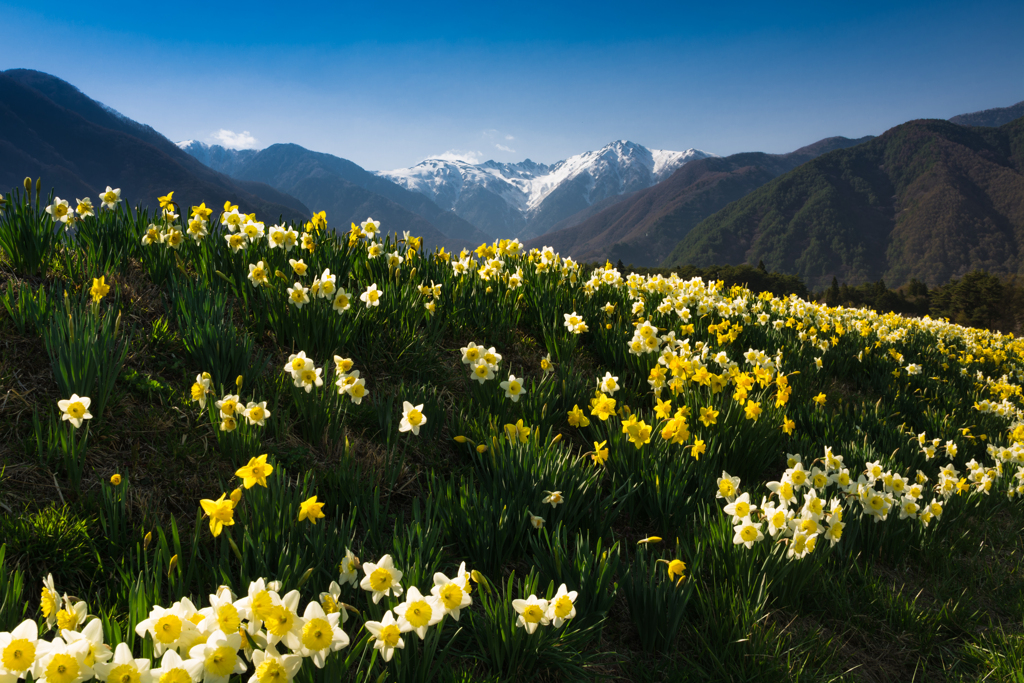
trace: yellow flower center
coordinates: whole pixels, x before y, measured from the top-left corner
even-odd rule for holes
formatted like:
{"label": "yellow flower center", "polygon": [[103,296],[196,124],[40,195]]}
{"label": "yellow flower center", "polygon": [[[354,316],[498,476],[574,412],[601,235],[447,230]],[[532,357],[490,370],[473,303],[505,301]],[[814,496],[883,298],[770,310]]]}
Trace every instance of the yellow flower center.
{"label": "yellow flower center", "polygon": [[400,630],[396,624],[390,624],[382,628],[379,637],[380,640],[384,642],[385,646],[390,648],[394,648],[398,645],[400,638]]}
{"label": "yellow flower center", "polygon": [[444,586],[439,593],[443,604],[449,610],[453,610],[460,607],[463,599],[463,591],[457,584],[449,583]]}
{"label": "yellow flower center", "polygon": [[337,601],[334,597],[328,594],[323,596],[321,600],[321,605],[325,613],[331,614],[341,611]]}
{"label": "yellow flower center", "polygon": [[414,628],[419,628],[428,625],[432,615],[432,609],[428,603],[422,600],[411,602],[405,613],[405,617]]}
{"label": "yellow flower center", "polygon": [[266,658],[256,669],[255,675],[259,683],[279,683],[282,681],[287,681],[287,673],[279,661],[274,658]]}
{"label": "yellow flower center", "polygon": [[554,610],[555,616],[562,619],[566,618],[572,611],[574,607],[572,601],[568,595],[563,595],[556,601]]}
{"label": "yellow flower center", "polygon": [[76,613],[62,609],[58,612],[56,620],[59,630],[74,630],[77,625],[78,618]]}
{"label": "yellow flower center", "polygon": [[163,673],[159,679],[158,683],[191,683],[191,678],[186,670],[180,667],[169,670]]}
{"label": "yellow flower center", "polygon": [[375,290],[367,291],[368,300],[372,302],[376,302],[379,298],[379,292]]}
{"label": "yellow flower center", "polygon": [[253,422],[258,422],[262,421],[265,417],[263,408],[259,406],[253,406],[249,411],[249,419]]}
{"label": "yellow flower center", "polygon": [[735,487],[731,481],[727,479],[723,479],[719,485],[719,491],[722,495],[726,497],[732,497],[735,493]]}
{"label": "yellow flower center", "polygon": [[67,412],[72,418],[79,419],[83,417],[86,411],[84,404],[78,401],[68,404]]}
{"label": "yellow flower center", "polygon": [[275,636],[282,637],[290,631],[294,622],[294,614],[282,605],[272,607],[270,615],[264,620],[269,631]]}
{"label": "yellow flower center", "polygon": [[392,580],[392,573],[387,569],[382,567],[378,567],[370,574],[370,585],[374,592],[384,592],[391,586]]}
{"label": "yellow flower center", "polygon": [[302,372],[301,381],[305,384],[314,384],[317,377],[315,371],[307,369]]}
{"label": "yellow flower center", "polygon": [[65,654],[55,654],[45,670],[46,679],[53,683],[71,683],[79,677],[80,669],[78,661],[72,656]]}
{"label": "yellow flower center", "polygon": [[870,498],[869,503],[872,509],[876,510],[881,510],[884,506],[884,501],[881,496],[874,495]]}
{"label": "yellow flower center", "polygon": [[408,420],[411,425],[416,426],[422,423],[423,419],[423,414],[418,410],[414,409],[409,412],[408,416]]}
{"label": "yellow flower center", "polygon": [[522,615],[525,622],[530,623],[539,623],[543,617],[543,612],[538,605],[529,605],[523,610]]}
{"label": "yellow flower center", "polygon": [[294,302],[300,302],[304,300],[305,292],[301,289],[297,288],[292,291],[291,297]]}
{"label": "yellow flower center", "polygon": [[350,395],[354,398],[360,398],[365,395],[366,391],[364,386],[361,384],[354,384],[350,389]]}
{"label": "yellow flower center", "polygon": [[270,615],[273,607],[272,599],[267,590],[261,590],[254,595],[251,601],[251,607],[254,613],[259,619],[264,620]]}
{"label": "yellow flower center", "polygon": [[57,610],[58,606],[59,597],[55,592],[51,591],[44,587],[42,590],[41,599],[41,607],[44,618],[48,618]]}
{"label": "yellow flower center", "polygon": [[240,625],[240,618],[237,610],[232,603],[225,603],[216,609],[218,625],[221,631],[227,634],[237,631]]}
{"label": "yellow flower center", "polygon": [[735,510],[734,514],[738,517],[747,517],[750,513],[750,507],[749,503],[741,501],[736,503],[734,510]]}
{"label": "yellow flower center", "polygon": [[751,542],[756,540],[758,533],[757,529],[753,525],[748,525],[741,529],[740,534],[742,540],[746,542]]}
{"label": "yellow flower center", "polygon": [[107,679],[107,683],[139,683],[140,679],[140,673],[134,664],[123,664],[112,669]]}
{"label": "yellow flower center", "polygon": [[7,671],[16,673],[25,671],[33,664],[35,655],[35,644],[26,639],[15,639],[10,642],[7,647],[3,650],[1,662]]}
{"label": "yellow flower center", "polygon": [[806,479],[806,474],[801,470],[794,470],[791,475],[793,486],[801,486],[805,483]]}
{"label": "yellow flower center", "polygon": [[813,533],[817,531],[817,522],[814,520],[809,518],[803,520],[800,524],[800,529],[808,533]]}
{"label": "yellow flower center", "polygon": [[521,390],[521,383],[517,381],[510,381],[508,388],[509,393],[514,394],[512,395],[518,394]]}
{"label": "yellow flower center", "polygon": [[227,416],[230,416],[234,414],[237,407],[237,402],[232,399],[228,399],[223,401],[220,409],[223,414]]}
{"label": "yellow flower center", "polygon": [[210,672],[216,676],[223,677],[228,677],[234,671],[236,660],[236,652],[231,648],[227,646],[221,646],[216,649],[207,656],[204,663],[205,668]]}
{"label": "yellow flower center", "polygon": [[333,635],[333,631],[330,624],[327,620],[320,618],[315,618],[308,621],[302,630],[301,641],[304,647],[312,651],[317,651],[327,649],[331,644]]}
{"label": "yellow flower center", "polygon": [[175,642],[180,638],[182,629],[182,621],[177,615],[169,614],[160,618],[154,626],[154,633],[157,640],[164,644],[169,644]]}
{"label": "yellow flower center", "polygon": [[778,509],[773,515],[771,519],[771,524],[776,528],[781,528],[784,526],[786,519],[786,515],[784,511]]}

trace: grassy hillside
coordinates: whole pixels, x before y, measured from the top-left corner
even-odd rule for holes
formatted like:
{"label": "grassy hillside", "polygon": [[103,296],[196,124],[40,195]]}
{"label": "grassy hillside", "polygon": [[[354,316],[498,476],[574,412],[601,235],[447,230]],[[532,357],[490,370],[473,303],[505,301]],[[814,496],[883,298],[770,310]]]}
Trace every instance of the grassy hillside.
{"label": "grassy hillside", "polygon": [[1024,118],[997,128],[965,128],[947,122],[928,120],[909,122],[857,147],[831,152],[783,175],[703,221],[677,245],[663,265],[764,262],[770,269],[795,274],[816,288],[827,286],[833,277],[854,284],[882,279],[891,285],[900,285],[914,278],[933,286],[978,268],[998,274],[1020,274],[1024,265]]}
{"label": "grassy hillside", "polygon": [[170,205],[158,217],[117,204],[74,219],[72,231],[53,221],[65,209],[34,187],[8,194],[0,207],[0,509],[0,676],[70,683],[93,680],[161,681],[510,681],[803,681],[1013,680],[1024,667],[1024,341],[938,321],[834,307],[696,278],[627,275],[502,240],[458,256],[425,249],[399,225],[334,233],[329,224],[263,231],[253,219]]}

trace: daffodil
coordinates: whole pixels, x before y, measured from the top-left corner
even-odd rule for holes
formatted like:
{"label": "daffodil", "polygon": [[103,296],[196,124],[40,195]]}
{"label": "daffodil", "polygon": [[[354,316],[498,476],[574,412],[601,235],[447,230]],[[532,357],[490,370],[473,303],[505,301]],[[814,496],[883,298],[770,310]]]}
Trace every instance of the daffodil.
{"label": "daffodil", "polygon": [[26,673],[31,667],[36,659],[37,653],[42,654],[46,647],[45,640],[41,648],[38,636],[38,625],[33,619],[27,619],[22,622],[9,633],[0,633],[0,679],[12,683],[20,678],[24,678]]}
{"label": "daffodil", "polygon": [[433,579],[434,584],[430,593],[438,598],[444,611],[458,622],[460,615],[460,610],[472,604],[472,598],[469,592],[468,579],[469,575],[466,570],[465,562],[462,563],[452,579],[441,573],[435,573]]}
{"label": "daffodil", "polygon": [[55,222],[67,223],[70,217],[71,211],[69,204],[66,200],[62,200],[55,196],[51,204],[47,205],[45,209],[46,213],[50,214],[52,220]]}
{"label": "daffodil", "polygon": [[354,555],[350,549],[346,548],[345,556],[339,565],[339,580],[342,584],[347,583],[354,587],[358,582],[358,572],[361,565],[358,557]]}
{"label": "daffodil", "polygon": [[598,442],[594,441],[594,451],[592,452],[591,457],[595,465],[604,465],[607,461],[609,457],[609,451],[606,447],[607,441]]}
{"label": "daffodil", "polygon": [[374,648],[381,651],[384,661],[389,662],[393,656],[395,649],[404,649],[405,643],[401,635],[402,631],[398,625],[391,610],[386,610],[382,621],[366,621],[364,625],[374,638]]}
{"label": "daffodil", "polygon": [[538,530],[543,528],[545,522],[545,518],[535,515],[531,512],[527,511],[531,526]]}
{"label": "daffodil", "polygon": [[317,496],[314,495],[301,503],[298,515],[298,521],[303,521],[308,520],[310,523],[315,525],[317,519],[325,518],[325,514],[322,511],[322,507],[326,504],[322,502],[317,502]]}
{"label": "daffodil", "polygon": [[188,657],[198,659],[203,665],[203,683],[226,683],[232,674],[244,674],[248,668],[243,658],[239,656],[239,651],[242,647],[242,635],[237,633],[226,634],[219,630],[214,632],[205,642],[195,645],[188,650]]}
{"label": "daffodil", "polygon": [[422,414],[423,404],[414,407],[409,401],[403,401],[403,414],[399,428],[399,433],[411,431],[414,435],[418,435],[421,427],[427,422],[427,418]]}
{"label": "daffodil", "polygon": [[201,679],[204,668],[204,662],[200,658],[183,660],[175,650],[167,650],[160,661],[160,667],[151,669],[150,673],[154,683],[193,683]]}
{"label": "daffodil", "polygon": [[364,302],[367,308],[379,306],[381,291],[377,289],[376,283],[372,283],[360,296],[360,300]]}
{"label": "daffodil", "polygon": [[386,553],[378,563],[364,562],[362,568],[365,574],[359,585],[363,589],[372,592],[372,597],[374,604],[379,603],[380,599],[389,593],[395,597],[401,596],[404,590],[400,583],[403,572],[395,568],[391,556]]}
{"label": "daffodil", "polygon": [[327,655],[348,646],[350,642],[348,635],[338,626],[338,622],[342,615],[336,611],[328,615],[319,603],[310,601],[305,610],[303,616],[304,623],[301,630],[300,647],[296,650],[297,654],[311,659],[316,667],[322,669],[325,664]]}
{"label": "daffodil", "polygon": [[812,401],[820,407],[822,407],[825,405],[827,398],[825,393],[820,393],[813,397]]}
{"label": "daffodil", "polygon": [[339,288],[335,294],[332,303],[333,310],[340,315],[344,311],[349,310],[351,305],[350,300],[350,296],[344,288]]}
{"label": "daffodil", "polygon": [[421,594],[416,586],[411,586],[405,597],[405,601],[399,604],[394,610],[398,617],[398,626],[401,631],[411,631],[416,633],[421,639],[425,638],[428,627],[439,623],[446,613],[438,596],[431,595],[426,597]]}
{"label": "daffodil", "polygon": [[264,426],[266,418],[271,415],[270,411],[266,409],[266,400],[258,403],[254,402],[249,402],[246,407],[243,414],[251,425],[255,425]]}
{"label": "daffodil", "polygon": [[204,514],[209,516],[210,531],[215,537],[220,535],[223,526],[230,526],[234,524],[233,518],[235,503],[231,500],[227,498],[227,494],[222,493],[219,499],[216,500],[204,499],[200,501]]}
{"label": "daffodil", "polygon": [[566,584],[562,583],[549,603],[546,616],[552,623],[555,628],[561,627],[564,622],[576,616],[576,608],[574,603],[578,595],[577,591],[568,591]]}
{"label": "daffodil", "polygon": [[516,627],[524,627],[528,633],[533,634],[539,625],[547,625],[551,622],[547,615],[549,604],[547,600],[538,598],[534,595],[530,595],[527,599],[517,599],[512,601],[512,606],[519,615],[516,622]]}
{"label": "daffodil", "polygon": [[76,213],[81,217],[90,217],[95,216],[95,211],[90,198],[86,197],[82,199],[77,199]]}
{"label": "daffodil", "polygon": [[255,264],[249,264],[249,273],[248,278],[254,286],[258,287],[269,284],[269,270],[266,262],[262,260]]}
{"label": "daffodil", "polygon": [[152,663],[149,658],[134,659],[127,643],[120,642],[115,649],[112,661],[105,663],[97,663],[94,668],[96,678],[105,683],[109,681],[119,683],[133,683],[148,682],[150,678],[150,670]]}
{"label": "daffodil", "polygon": [[120,196],[121,192],[120,188],[115,189],[108,185],[105,191],[100,194],[100,199],[102,203],[101,208],[110,210],[114,210],[116,206],[121,200]]}
{"label": "daffodil", "polygon": [[514,374],[510,374],[509,379],[506,381],[500,383],[500,387],[505,391],[505,398],[511,398],[513,402],[518,402],[519,398],[526,392],[522,385],[522,378],[516,378]]}
{"label": "daffodil", "polygon": [[[182,641],[188,642],[196,630],[196,624],[191,621],[188,608],[191,604],[180,601],[168,608],[157,605],[152,607],[147,618],[137,624],[135,631],[140,638],[148,634],[152,637],[155,656],[159,657],[168,649],[177,649]],[[192,610],[194,614],[194,605]]]}
{"label": "daffodil", "polygon": [[267,487],[267,478],[273,471],[273,465],[267,463],[268,454],[263,454],[259,456],[251,458],[246,466],[238,469],[235,474],[238,477],[242,478],[244,487],[248,489],[257,484],[265,488]]}
{"label": "daffodil", "polygon": [[73,426],[79,429],[82,425],[84,420],[92,419],[92,415],[88,410],[92,400],[88,397],[80,397],[76,394],[72,394],[71,398],[58,401],[58,407],[62,412],[61,421],[70,421]]}
{"label": "daffodil", "polygon": [[293,287],[287,288],[289,303],[299,309],[303,306],[309,303],[310,299],[308,295],[309,290],[303,286],[300,282],[295,282]]}
{"label": "daffodil", "polygon": [[525,426],[523,419],[520,418],[515,424],[505,424],[505,432],[509,439],[513,443],[527,443],[533,428]]}
{"label": "daffodil", "polygon": [[302,657],[295,654],[280,655],[273,647],[269,647],[265,650],[254,650],[252,662],[255,668],[254,672],[247,683],[290,683],[302,667]]}
{"label": "daffodil", "polygon": [[62,638],[56,637],[44,649],[40,646],[30,670],[33,680],[42,683],[80,683],[93,677],[94,673],[92,668],[84,662],[89,650],[81,642],[69,646]]}
{"label": "daffodil", "polygon": [[554,508],[565,501],[561,491],[545,491],[543,492],[548,495],[541,502],[545,504],[550,504]]}
{"label": "daffodil", "polygon": [[573,410],[568,413],[568,420],[569,424],[574,427],[580,428],[588,426],[591,423],[579,406],[575,404]]}

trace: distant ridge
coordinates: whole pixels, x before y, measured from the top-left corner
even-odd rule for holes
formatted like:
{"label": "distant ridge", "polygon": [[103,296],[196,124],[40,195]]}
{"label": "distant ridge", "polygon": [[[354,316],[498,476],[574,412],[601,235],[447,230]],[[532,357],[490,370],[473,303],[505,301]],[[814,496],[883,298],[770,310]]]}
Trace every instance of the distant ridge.
{"label": "distant ridge", "polygon": [[90,98],[69,83],[43,72],[21,69],[0,72],[0,188],[20,186],[25,176],[42,177],[44,188],[54,187],[57,195],[66,198],[96,197],[108,184],[122,189],[122,196],[130,205],[155,206],[157,197],[173,190],[181,207],[204,203],[217,208],[229,200],[266,221],[276,222],[280,217],[294,221],[307,220],[311,211],[300,201],[268,186],[238,182],[199,163],[153,129],[128,118]]}
{"label": "distant ridge", "polygon": [[998,127],[1024,116],[1024,100],[1014,105],[1002,108],[995,108],[982,111],[955,116],[949,119],[950,122],[964,126]]}
{"label": "distant ridge", "polygon": [[1024,117],[997,128],[964,127],[942,120],[916,120],[896,127],[864,144],[827,153],[781,176],[702,221],[676,247],[663,265],[755,264],[762,260],[768,269],[798,276],[814,288],[825,288],[834,277],[851,285],[883,279],[888,286],[899,286],[915,278],[933,287],[982,268],[998,275],[1024,275]]}
{"label": "distant ridge", "polygon": [[842,137],[828,138],[790,153],[778,155],[757,152],[736,154],[726,157],[710,157],[691,161],[657,184],[624,197],[605,200],[556,224],[551,232],[526,242],[527,247],[550,245],[560,252],[583,261],[621,260],[627,264],[650,267],[658,265],[682,238],[703,219],[779,175],[828,151],[856,145],[868,141],[869,137],[854,140]]}

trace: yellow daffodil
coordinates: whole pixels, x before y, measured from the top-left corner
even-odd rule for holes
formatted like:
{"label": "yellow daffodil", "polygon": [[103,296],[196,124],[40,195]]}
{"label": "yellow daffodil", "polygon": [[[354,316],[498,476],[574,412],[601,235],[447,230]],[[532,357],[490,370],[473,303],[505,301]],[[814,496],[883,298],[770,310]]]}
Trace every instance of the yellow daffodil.
{"label": "yellow daffodil", "polygon": [[235,475],[243,479],[243,484],[246,489],[258,484],[266,489],[267,485],[267,478],[273,471],[273,466],[266,461],[269,454],[264,454],[250,459],[249,463],[236,471]]}
{"label": "yellow daffodil", "polygon": [[234,524],[233,514],[235,505],[233,501],[226,498],[227,494],[222,493],[216,501],[208,499],[204,499],[200,501],[202,507],[205,515],[209,516],[210,530],[214,537],[219,536],[224,526],[230,526]]}
{"label": "yellow daffodil", "polygon": [[325,514],[322,511],[322,507],[326,504],[322,502],[317,502],[317,496],[314,495],[301,503],[298,515],[298,521],[304,521],[308,519],[310,523],[315,525],[317,519],[324,518]]}

